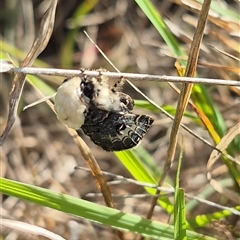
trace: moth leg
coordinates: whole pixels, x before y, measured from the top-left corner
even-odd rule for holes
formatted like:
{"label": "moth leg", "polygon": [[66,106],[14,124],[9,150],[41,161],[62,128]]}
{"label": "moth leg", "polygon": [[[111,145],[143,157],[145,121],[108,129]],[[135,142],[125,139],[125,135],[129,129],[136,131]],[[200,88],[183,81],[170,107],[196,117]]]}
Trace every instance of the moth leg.
{"label": "moth leg", "polygon": [[126,79],[124,77],[120,77],[120,78],[113,86],[111,90],[113,91],[111,92],[120,92],[122,90],[124,83],[125,85]]}
{"label": "moth leg", "polygon": [[120,92],[118,93],[122,108],[123,108],[123,112],[126,112],[127,109],[127,112],[131,112],[133,110],[134,104],[134,100],[128,95],[124,93]]}

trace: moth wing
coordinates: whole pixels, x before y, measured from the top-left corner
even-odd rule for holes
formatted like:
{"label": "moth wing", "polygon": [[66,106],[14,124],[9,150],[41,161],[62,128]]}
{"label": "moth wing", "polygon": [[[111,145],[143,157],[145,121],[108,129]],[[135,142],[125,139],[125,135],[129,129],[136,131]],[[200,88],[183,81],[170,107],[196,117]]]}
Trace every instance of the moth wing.
{"label": "moth wing", "polygon": [[129,149],[134,147],[138,145],[147,131],[148,131],[153,122],[153,118],[147,115],[125,114],[118,113],[112,112],[108,112],[99,110],[98,113],[99,113],[97,118],[90,114],[85,120],[85,124],[81,127],[85,134],[88,135],[93,142],[107,151],[119,151]]}

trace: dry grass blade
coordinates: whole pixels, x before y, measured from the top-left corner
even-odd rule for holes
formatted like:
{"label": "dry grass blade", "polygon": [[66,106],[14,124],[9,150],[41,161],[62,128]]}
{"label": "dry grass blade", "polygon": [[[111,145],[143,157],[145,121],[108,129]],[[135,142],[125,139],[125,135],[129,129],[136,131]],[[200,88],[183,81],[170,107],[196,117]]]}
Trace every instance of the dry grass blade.
{"label": "dry grass blade", "polygon": [[[182,89],[180,93],[177,107],[176,112],[177,113],[175,117],[171,131],[170,138],[170,143],[167,155],[167,159],[164,165],[163,173],[159,181],[159,186],[163,186],[162,185],[170,169],[172,162],[174,158],[177,142],[179,129],[183,115],[188,103],[192,90],[193,84],[183,84]],[[202,6],[202,10],[201,10],[199,18],[197,27],[194,35],[193,40],[189,54],[188,61],[185,74],[186,77],[192,77],[195,75],[198,59],[200,47],[208,14],[210,8],[211,0],[205,0]],[[153,214],[154,209],[157,203],[158,197],[153,197],[150,208],[146,218],[151,218]],[[156,191],[156,195],[160,193],[160,191]]]}
{"label": "dry grass blade", "polygon": [[[240,75],[240,68],[238,67],[227,66],[219,64],[215,64],[207,62],[202,61],[198,61],[198,65],[202,66],[209,67],[217,69],[223,69],[237,74]],[[228,55],[226,54],[228,53],[224,54],[224,55]]]}
{"label": "dry grass blade", "polygon": [[[202,110],[197,107],[191,99],[189,99],[188,103],[193,109],[197,114],[203,123],[206,127],[210,134],[213,138],[218,140],[219,142],[220,140],[220,138],[214,128],[214,127],[211,122],[207,117]],[[180,91],[174,84],[170,83],[169,84],[179,95],[180,93]],[[201,137],[194,134],[194,135],[192,134],[192,130],[191,133],[189,130],[189,133],[199,139],[201,141],[202,141]],[[215,147],[211,145],[211,148],[212,146],[215,150]]]}
{"label": "dry grass blade", "polygon": [[[222,154],[218,150],[213,150],[209,158],[207,166],[207,172],[208,170],[207,176],[210,183],[215,190],[221,194],[223,194],[228,198],[235,202],[236,204],[240,204],[240,196],[231,190],[222,187],[213,177],[214,172],[217,172],[218,169],[212,169],[213,166]],[[240,121],[238,121],[228,132],[221,140],[217,146],[216,147],[222,152],[226,149],[235,137],[240,134]],[[238,161],[234,161],[238,164],[240,164],[240,163],[239,159]]]}
{"label": "dry grass blade", "polygon": [[[40,53],[45,49],[51,36],[54,25],[55,13],[56,12],[57,0],[51,2],[49,7],[44,16],[41,22],[40,29],[36,38],[29,52],[25,58],[21,61],[20,66],[21,67],[31,66]],[[19,73],[15,75],[10,93],[9,102],[9,110],[7,123],[5,128],[0,138],[0,146],[2,146],[5,139],[12,127],[14,123],[18,104],[22,91],[25,81],[26,74],[22,73]]]}
{"label": "dry grass blade", "polygon": [[229,57],[230,58],[231,58],[239,62],[240,62],[240,58],[237,57],[232,55],[233,54],[226,53],[228,52],[223,51],[220,49],[210,44],[208,45],[210,46],[217,51]]}
{"label": "dry grass blade", "polygon": [[22,222],[13,220],[5,219],[1,219],[1,228],[6,227],[13,229],[15,232],[16,230],[19,231],[26,233],[24,234],[29,234],[37,236],[42,236],[45,238],[47,238],[53,240],[63,240],[65,239],[56,234],[41,227],[27,223]]}
{"label": "dry grass blade", "polygon": [[103,195],[106,205],[112,208],[114,208],[114,205],[110,190],[98,164],[95,158],[86,144],[76,133],[75,131],[69,128],[68,129],[69,134],[73,137],[81,153],[90,169],[91,172],[97,183],[98,187]]}
{"label": "dry grass blade", "polygon": [[34,61],[38,56],[45,48],[46,47],[51,36],[54,25],[56,8],[57,4],[57,0],[55,0],[50,3],[50,5],[48,9],[45,13],[41,22],[40,28],[37,37],[36,37],[32,46],[29,52],[26,57],[21,63],[21,67],[29,66],[33,64]]}

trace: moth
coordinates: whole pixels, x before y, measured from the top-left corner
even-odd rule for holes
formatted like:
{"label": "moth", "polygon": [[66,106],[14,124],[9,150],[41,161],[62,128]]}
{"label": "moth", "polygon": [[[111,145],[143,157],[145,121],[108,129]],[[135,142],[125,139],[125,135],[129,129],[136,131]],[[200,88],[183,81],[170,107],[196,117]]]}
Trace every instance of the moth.
{"label": "moth", "polygon": [[132,111],[134,106],[134,101],[130,96],[120,91],[124,82],[121,80],[115,83],[111,88],[108,77],[101,75],[101,71],[106,71],[101,69],[99,71],[99,76],[91,77],[86,75],[67,78],[58,89],[56,94],[54,107],[57,114],[58,119],[64,123],[69,127],[75,129],[79,135],[83,132],[90,137],[93,142],[107,151],[119,151],[132,148],[138,145],[147,131],[149,130],[154,120],[151,116],[134,114]]}

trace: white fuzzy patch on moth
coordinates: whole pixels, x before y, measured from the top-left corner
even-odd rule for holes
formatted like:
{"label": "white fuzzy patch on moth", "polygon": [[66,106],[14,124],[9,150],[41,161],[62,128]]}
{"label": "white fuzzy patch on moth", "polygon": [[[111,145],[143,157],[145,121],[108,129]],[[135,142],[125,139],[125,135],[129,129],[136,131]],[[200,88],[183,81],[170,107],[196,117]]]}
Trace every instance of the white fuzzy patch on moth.
{"label": "white fuzzy patch on moth", "polygon": [[118,112],[122,110],[120,99],[117,93],[113,94],[113,93],[107,86],[103,86],[98,93],[98,96],[94,99],[93,100],[98,108],[108,111],[113,111]]}
{"label": "white fuzzy patch on moth", "polygon": [[54,107],[57,114],[57,118],[64,123],[69,127],[74,129],[77,130],[83,125],[85,120],[84,111],[86,110],[86,106],[84,105],[80,99],[81,94],[82,94],[80,86],[81,80],[79,77],[74,77],[70,79],[69,79],[62,84],[58,89],[57,93],[55,97],[55,102]]}
{"label": "white fuzzy patch on moth", "polygon": [[[93,77],[91,80],[94,86],[94,91],[95,91],[92,99],[91,100],[97,108],[108,111],[121,112],[123,107],[123,104],[120,100],[119,92],[113,92],[109,85],[109,78],[105,76],[101,76],[101,81],[99,81],[99,79]],[[84,101],[85,102],[91,102],[86,100],[89,99],[83,95],[83,99],[86,98]]]}

